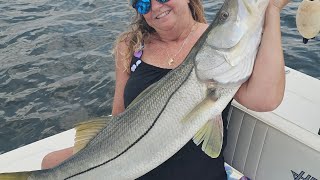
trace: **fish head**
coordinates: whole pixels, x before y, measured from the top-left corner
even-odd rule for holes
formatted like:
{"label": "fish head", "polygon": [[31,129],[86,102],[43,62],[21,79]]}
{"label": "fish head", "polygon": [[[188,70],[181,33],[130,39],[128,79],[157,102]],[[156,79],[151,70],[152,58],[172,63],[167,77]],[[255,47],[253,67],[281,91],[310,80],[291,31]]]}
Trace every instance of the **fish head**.
{"label": "fish head", "polygon": [[261,38],[263,24],[264,22],[265,11],[269,2],[268,0],[226,0],[217,14],[214,20],[207,29],[204,35],[205,40],[197,54],[195,60],[195,65],[198,78],[203,81],[213,81],[221,84],[228,85],[241,84],[249,77],[252,71],[254,61]]}
{"label": "fish head", "polygon": [[226,0],[222,7],[216,16],[214,20],[212,29],[209,34],[208,44],[217,49],[228,49],[236,46],[245,35],[245,34],[254,29],[250,26],[258,25],[260,20],[261,22],[264,18],[264,10],[269,2],[266,0]]}

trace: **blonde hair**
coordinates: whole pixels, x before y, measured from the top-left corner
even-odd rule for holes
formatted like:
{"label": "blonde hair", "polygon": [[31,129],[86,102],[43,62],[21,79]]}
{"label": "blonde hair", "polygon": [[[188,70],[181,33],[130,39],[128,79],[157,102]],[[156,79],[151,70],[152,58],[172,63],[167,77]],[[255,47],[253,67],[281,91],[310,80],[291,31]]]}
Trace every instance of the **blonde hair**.
{"label": "blonde hair", "polygon": [[[150,26],[149,26],[143,16],[136,11],[136,14],[132,22],[129,26],[129,30],[120,34],[116,41],[113,49],[113,53],[117,56],[118,54],[122,54],[123,59],[119,59],[124,67],[125,71],[130,72],[130,64],[132,56],[134,52],[140,50],[142,42],[148,39],[153,32],[154,34],[155,30]],[[189,4],[189,8],[191,12],[192,16],[194,20],[201,23],[205,23],[207,22],[205,18],[204,11],[202,4],[202,0],[190,0]],[[121,49],[119,48],[119,44],[123,42],[126,44],[126,49]],[[117,61],[116,63],[117,67],[119,65]]]}

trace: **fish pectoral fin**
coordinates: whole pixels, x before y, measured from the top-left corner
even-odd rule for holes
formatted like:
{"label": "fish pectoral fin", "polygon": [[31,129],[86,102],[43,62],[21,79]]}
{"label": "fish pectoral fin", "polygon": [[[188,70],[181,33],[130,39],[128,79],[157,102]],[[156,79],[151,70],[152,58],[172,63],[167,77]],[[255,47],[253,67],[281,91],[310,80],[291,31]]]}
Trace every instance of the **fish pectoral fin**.
{"label": "fish pectoral fin", "polygon": [[198,146],[202,143],[202,148],[201,148],[206,154],[212,158],[217,158],[221,152],[223,140],[223,123],[221,115],[219,115],[213,119],[210,119],[196,134],[193,138],[194,143]]}
{"label": "fish pectoral fin", "polygon": [[75,141],[73,151],[74,155],[76,153],[85,147],[89,142],[92,139],[104,128],[105,128],[107,124],[112,118],[112,116],[110,116],[106,117],[93,119],[89,121],[83,122],[80,123],[75,126],[76,133],[75,137]]}
{"label": "fish pectoral fin", "polygon": [[207,112],[207,110],[211,108],[214,104],[216,101],[214,97],[212,96],[207,96],[204,100],[197,105],[193,110],[192,108],[192,111],[185,116],[182,120],[183,123],[190,121],[195,118],[202,114]]}
{"label": "fish pectoral fin", "polygon": [[17,172],[13,173],[6,173],[0,174],[0,179],[3,180],[27,180],[31,173],[32,172]]}

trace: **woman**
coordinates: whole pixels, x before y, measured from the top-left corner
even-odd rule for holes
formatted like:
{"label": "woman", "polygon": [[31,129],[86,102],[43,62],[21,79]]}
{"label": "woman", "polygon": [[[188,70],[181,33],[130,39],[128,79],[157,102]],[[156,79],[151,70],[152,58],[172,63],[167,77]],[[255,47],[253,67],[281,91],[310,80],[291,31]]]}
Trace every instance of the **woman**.
{"label": "woman", "polygon": [[[160,79],[171,70],[180,65],[186,57],[193,46],[208,26],[205,19],[201,0],[152,0],[149,8],[147,7],[148,3],[141,6],[142,0],[133,1],[133,7],[136,7],[137,13],[136,20],[131,26],[132,29],[124,33],[119,37],[114,50],[116,61],[116,84],[112,114],[116,115],[124,111],[125,109],[135,97],[147,87]],[[285,80],[283,55],[281,43],[280,22],[280,11],[288,2],[288,0],[271,0],[266,11],[266,16],[263,35],[252,75],[240,88],[236,94],[235,99],[244,106],[255,111],[270,111],[276,108],[280,103],[283,97]],[[226,179],[226,174],[224,168],[224,162],[222,152],[217,159],[210,158],[198,147],[190,140],[181,150],[168,160],[139,179],[219,179]],[[51,153],[44,158],[42,168],[48,168],[53,167],[72,155],[72,148],[62,150]],[[223,120],[226,121],[226,113],[229,109],[230,103],[223,113]],[[228,124],[224,121],[224,125]]]}

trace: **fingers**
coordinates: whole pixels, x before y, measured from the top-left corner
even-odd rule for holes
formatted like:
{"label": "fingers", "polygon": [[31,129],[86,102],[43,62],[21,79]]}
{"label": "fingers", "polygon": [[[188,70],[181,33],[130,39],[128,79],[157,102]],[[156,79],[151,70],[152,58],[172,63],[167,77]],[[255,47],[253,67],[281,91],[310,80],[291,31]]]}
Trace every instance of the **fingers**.
{"label": "fingers", "polygon": [[289,0],[270,0],[270,5],[271,3],[274,7],[278,8],[279,12],[280,11],[291,1]]}

